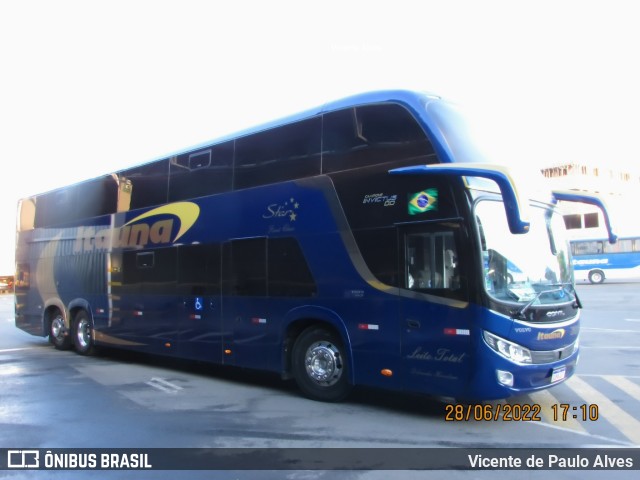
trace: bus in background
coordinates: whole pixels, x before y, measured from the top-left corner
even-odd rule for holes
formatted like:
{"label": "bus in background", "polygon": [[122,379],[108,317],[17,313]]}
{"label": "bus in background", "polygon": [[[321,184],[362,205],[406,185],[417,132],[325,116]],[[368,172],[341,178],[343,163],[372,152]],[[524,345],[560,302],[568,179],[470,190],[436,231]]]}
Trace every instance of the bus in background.
{"label": "bus in background", "polygon": [[275,372],[294,379],[306,397],[328,401],[342,400],[354,385],[477,400],[504,398],[553,386],[573,374],[578,359],[580,302],[575,292],[563,220],[555,205],[557,201],[583,201],[602,206],[596,198],[571,192],[543,192],[523,198],[522,182],[479,147],[456,107],[437,96],[407,91],[381,91],[355,96],[133,167],[21,200],[18,213],[15,322],[18,327],[35,335],[48,336],[55,347],[89,355],[99,345]]}
{"label": "bus in background", "polygon": [[640,236],[635,237],[619,238],[616,243],[612,244],[605,238],[570,240],[575,281],[588,281],[593,284],[603,283],[607,279],[615,280],[635,279],[640,280]]}
{"label": "bus in background", "polygon": [[9,275],[11,276],[0,276],[0,293],[13,293],[13,289],[14,279],[13,275]]}

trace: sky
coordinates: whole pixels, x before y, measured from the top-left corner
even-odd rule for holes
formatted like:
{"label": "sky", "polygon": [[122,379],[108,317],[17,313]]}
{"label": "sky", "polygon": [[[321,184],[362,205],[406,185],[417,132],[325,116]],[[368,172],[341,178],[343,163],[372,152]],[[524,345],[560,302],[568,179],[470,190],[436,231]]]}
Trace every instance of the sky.
{"label": "sky", "polygon": [[506,0],[326,0],[322,1],[258,0],[209,1],[201,0],[0,0],[0,192],[0,275],[11,274],[14,268],[15,216],[17,199],[154,159],[182,149],[359,92],[390,88],[410,88],[442,95],[504,133],[504,140],[519,145],[520,161],[547,166],[573,162],[605,165],[623,170],[635,168],[640,158],[640,145],[636,142],[640,108],[640,69],[637,65],[640,31],[635,1],[544,0],[530,1]]}

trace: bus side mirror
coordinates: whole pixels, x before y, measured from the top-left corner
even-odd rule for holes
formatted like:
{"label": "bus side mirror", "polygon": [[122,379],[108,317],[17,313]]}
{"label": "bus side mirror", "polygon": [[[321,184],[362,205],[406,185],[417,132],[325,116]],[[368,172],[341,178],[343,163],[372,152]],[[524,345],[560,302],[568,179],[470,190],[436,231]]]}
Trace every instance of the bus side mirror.
{"label": "bus side mirror", "polygon": [[582,192],[553,190],[553,194],[555,201],[563,201],[584,203],[594,205],[598,207],[602,211],[610,243],[613,244],[617,242],[617,236],[614,232],[612,226],[608,209],[603,199],[595,195]]}
{"label": "bus side mirror", "polygon": [[526,214],[527,203],[520,198],[516,185],[508,170],[502,166],[482,164],[436,164],[434,165],[421,165],[390,170],[388,174],[395,175],[405,174],[416,175],[422,175],[437,174],[461,177],[478,177],[490,179],[497,184],[502,195],[506,215],[511,234],[523,234],[529,231],[530,223]]}

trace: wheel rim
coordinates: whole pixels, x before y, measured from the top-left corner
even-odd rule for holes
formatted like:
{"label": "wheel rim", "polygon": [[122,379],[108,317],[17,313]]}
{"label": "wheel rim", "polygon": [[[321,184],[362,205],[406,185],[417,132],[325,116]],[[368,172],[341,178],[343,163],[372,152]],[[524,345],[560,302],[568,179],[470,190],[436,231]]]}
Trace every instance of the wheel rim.
{"label": "wheel rim", "polygon": [[57,316],[52,320],[51,329],[51,333],[55,339],[59,340],[63,339],[65,330],[64,321],[61,316]]}
{"label": "wheel rim", "polygon": [[83,318],[78,321],[76,335],[79,346],[83,349],[89,348],[91,341],[91,328],[90,324],[87,319]]}
{"label": "wheel rim", "polygon": [[309,347],[305,356],[305,366],[308,377],[319,385],[326,386],[332,386],[340,380],[343,370],[343,365],[340,356],[340,352],[336,346],[328,342],[316,342]]}
{"label": "wheel rim", "polygon": [[595,283],[599,283],[602,281],[602,277],[600,273],[595,272],[593,273],[592,274],[592,281]]}

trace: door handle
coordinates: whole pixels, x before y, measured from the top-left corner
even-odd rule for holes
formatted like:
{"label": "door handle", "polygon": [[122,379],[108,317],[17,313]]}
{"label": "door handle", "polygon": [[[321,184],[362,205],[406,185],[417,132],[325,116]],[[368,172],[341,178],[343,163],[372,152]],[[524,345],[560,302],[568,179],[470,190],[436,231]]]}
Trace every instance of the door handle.
{"label": "door handle", "polygon": [[409,328],[420,328],[421,324],[418,320],[407,319],[406,323]]}

